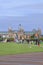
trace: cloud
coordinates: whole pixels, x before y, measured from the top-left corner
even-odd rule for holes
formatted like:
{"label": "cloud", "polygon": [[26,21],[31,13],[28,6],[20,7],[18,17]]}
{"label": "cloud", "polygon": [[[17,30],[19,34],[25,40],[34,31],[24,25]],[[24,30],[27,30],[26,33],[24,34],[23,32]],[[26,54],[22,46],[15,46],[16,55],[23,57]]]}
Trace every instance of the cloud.
{"label": "cloud", "polygon": [[0,17],[2,15],[6,15],[4,16],[8,15],[12,15],[16,16],[17,14],[17,16],[21,15],[25,15],[29,13],[43,13],[43,1],[41,0],[42,1],[38,0],[34,1],[36,0],[0,0]]}
{"label": "cloud", "polygon": [[[28,0],[16,0],[16,1],[15,0],[0,0],[0,8],[2,8],[2,9],[9,9],[9,8],[13,8],[14,7],[14,8],[17,8],[18,7],[30,6],[30,7],[33,6],[34,7],[35,3],[36,5],[39,4],[40,7],[40,3],[38,3],[38,0],[35,1],[34,0],[29,0],[29,1]],[[43,4],[42,2],[41,4]],[[39,1],[40,2],[40,1]]]}

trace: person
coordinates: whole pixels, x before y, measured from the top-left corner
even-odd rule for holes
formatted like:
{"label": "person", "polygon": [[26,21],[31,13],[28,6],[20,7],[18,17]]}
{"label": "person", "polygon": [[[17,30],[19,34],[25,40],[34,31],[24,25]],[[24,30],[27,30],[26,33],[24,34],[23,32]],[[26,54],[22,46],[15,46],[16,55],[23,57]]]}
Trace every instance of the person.
{"label": "person", "polygon": [[34,36],[36,36],[36,45],[40,46],[39,34],[38,33]]}
{"label": "person", "polygon": [[40,48],[40,40],[38,38],[38,45]]}

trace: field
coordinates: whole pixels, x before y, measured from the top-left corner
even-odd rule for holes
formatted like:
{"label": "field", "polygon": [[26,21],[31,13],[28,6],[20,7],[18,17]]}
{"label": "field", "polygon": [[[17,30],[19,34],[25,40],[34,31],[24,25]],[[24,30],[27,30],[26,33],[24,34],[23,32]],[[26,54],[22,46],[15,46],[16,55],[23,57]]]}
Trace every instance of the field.
{"label": "field", "polygon": [[43,52],[43,43],[40,44],[40,46],[37,46],[33,44],[31,45],[25,43],[25,44],[20,43],[16,43],[10,42],[12,43],[0,43],[0,55],[9,55],[20,54],[25,53],[38,52]]}

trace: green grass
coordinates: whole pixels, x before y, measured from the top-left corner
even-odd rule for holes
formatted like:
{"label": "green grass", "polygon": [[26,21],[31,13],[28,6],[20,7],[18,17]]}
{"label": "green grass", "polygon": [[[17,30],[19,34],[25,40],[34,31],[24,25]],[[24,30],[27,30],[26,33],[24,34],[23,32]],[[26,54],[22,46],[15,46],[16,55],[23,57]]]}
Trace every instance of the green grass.
{"label": "green grass", "polygon": [[43,45],[42,43],[40,47],[36,46],[35,47],[32,43],[31,47],[31,49],[29,44],[19,44],[15,43],[11,42],[13,43],[0,43],[0,55],[5,55],[18,54],[24,53],[37,52],[43,52]]}

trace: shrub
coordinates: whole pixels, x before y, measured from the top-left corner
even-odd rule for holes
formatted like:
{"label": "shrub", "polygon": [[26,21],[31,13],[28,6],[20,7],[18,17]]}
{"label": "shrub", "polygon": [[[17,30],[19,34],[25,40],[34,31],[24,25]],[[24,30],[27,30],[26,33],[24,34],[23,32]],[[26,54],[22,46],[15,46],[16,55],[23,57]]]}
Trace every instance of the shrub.
{"label": "shrub", "polygon": [[7,42],[13,42],[14,40],[14,38],[9,38],[8,37]]}
{"label": "shrub", "polygon": [[41,38],[39,39],[43,41],[43,38]]}
{"label": "shrub", "polygon": [[0,38],[0,41],[3,41],[3,38]]}

